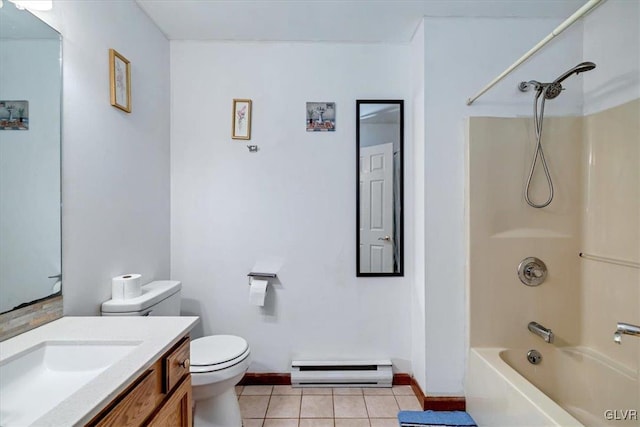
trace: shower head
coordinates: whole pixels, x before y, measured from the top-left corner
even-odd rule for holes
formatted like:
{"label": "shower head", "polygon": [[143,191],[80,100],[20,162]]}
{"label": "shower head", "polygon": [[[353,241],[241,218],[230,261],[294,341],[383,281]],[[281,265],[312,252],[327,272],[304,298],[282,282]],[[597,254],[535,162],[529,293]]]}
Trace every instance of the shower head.
{"label": "shower head", "polygon": [[577,65],[564,73],[556,79],[553,83],[560,83],[569,77],[573,74],[579,74],[583,72],[589,71],[597,67],[593,62],[584,62]]}
{"label": "shower head", "polygon": [[544,97],[547,99],[553,99],[560,95],[563,89],[561,82],[565,80],[574,74],[579,74],[583,72],[589,71],[595,68],[597,66],[592,62],[584,62],[577,65],[564,73],[551,83],[548,84],[544,90]]}
{"label": "shower head", "polygon": [[593,69],[597,66],[592,62],[584,62],[577,65],[564,73],[550,83],[543,83],[533,80],[526,82],[521,82],[518,87],[523,92],[532,87],[540,94],[544,94],[544,99],[553,99],[560,95],[563,89],[561,83],[573,74],[579,74]]}

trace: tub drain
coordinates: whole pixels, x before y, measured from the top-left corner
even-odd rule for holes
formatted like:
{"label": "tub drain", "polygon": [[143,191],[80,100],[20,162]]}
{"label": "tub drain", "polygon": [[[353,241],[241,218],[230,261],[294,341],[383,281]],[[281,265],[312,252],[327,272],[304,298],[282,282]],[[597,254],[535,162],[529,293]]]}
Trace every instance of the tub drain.
{"label": "tub drain", "polygon": [[536,365],[540,363],[542,359],[542,356],[540,352],[534,349],[532,349],[528,351],[527,356],[528,361],[532,364]]}

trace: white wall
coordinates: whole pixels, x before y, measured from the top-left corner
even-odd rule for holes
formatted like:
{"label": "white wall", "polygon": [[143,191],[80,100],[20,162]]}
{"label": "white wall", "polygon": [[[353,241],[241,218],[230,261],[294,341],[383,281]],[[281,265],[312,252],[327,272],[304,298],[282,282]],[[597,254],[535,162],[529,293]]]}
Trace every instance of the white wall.
{"label": "white wall", "polygon": [[[146,280],[169,278],[169,42],[133,1],[114,1],[71,2],[55,1],[53,11],[37,13],[40,17],[59,31],[63,38],[63,171],[62,178],[63,220],[63,287],[65,315],[94,315],[99,313],[100,303],[110,298],[110,278],[130,271],[142,273]],[[130,60],[132,65],[132,114],[127,114],[109,104],[108,48],[113,48]]]}
{"label": "white wall", "polygon": [[426,391],[426,359],[425,287],[425,241],[424,237],[425,215],[424,193],[425,185],[424,153],[425,147],[425,98],[424,87],[425,65],[425,36],[424,21],[422,21],[416,30],[410,44],[411,66],[411,82],[412,88],[410,108],[407,109],[412,116],[413,130],[409,145],[414,149],[411,161],[414,173],[410,176],[414,186],[412,206],[408,206],[414,214],[414,242],[412,263],[414,280],[412,284],[411,295],[411,323],[412,329],[411,352],[412,367],[414,377],[422,389]]}
{"label": "white wall", "polygon": [[[231,333],[246,337],[253,350],[252,372],[288,372],[292,358],[391,358],[398,372],[411,372],[411,325],[409,313],[412,277],[413,219],[409,208],[405,217],[406,273],[405,278],[356,278],[355,271],[355,159],[355,99],[410,99],[408,46],[367,44],[189,42],[173,41],[171,45],[171,158],[172,206],[171,219],[172,279],[183,280],[184,311],[202,315],[202,333]],[[265,309],[249,305],[247,276],[256,262],[275,258],[281,265],[278,284],[270,288]],[[336,101],[336,132],[306,133],[305,129],[305,103],[309,101]],[[232,98],[253,99],[252,141],[237,141],[230,139]],[[412,117],[405,117],[406,138],[411,138]],[[261,151],[249,154],[246,144],[257,144]],[[409,182],[405,197],[410,200],[414,190]],[[407,164],[406,176],[411,176],[411,164]]]}
{"label": "white wall", "polygon": [[386,143],[393,142],[393,149],[395,153],[399,149],[398,124],[386,123],[366,123],[366,121],[360,124],[360,143],[362,147],[368,146],[372,146]]}
{"label": "white wall", "polygon": [[24,131],[0,130],[0,229],[2,235],[0,239],[0,312],[8,311],[20,304],[48,296],[53,293],[52,288],[56,280],[47,278],[60,273],[60,95],[61,86],[60,43],[56,40],[0,40],[0,100],[29,100],[30,129]]}
{"label": "white wall", "polygon": [[[465,210],[464,189],[465,167],[465,117],[478,115],[513,116],[531,116],[533,94],[519,92],[516,85],[523,80],[550,81],[582,60],[581,23],[568,30],[470,107],[464,102],[555,28],[563,20],[550,18],[530,19],[504,18],[424,18],[425,36],[425,242],[426,390],[428,394],[463,394],[463,387],[467,346],[467,312],[465,282]],[[582,88],[581,77],[573,77],[573,81],[566,80],[564,95],[546,105],[546,115],[577,115],[581,113]]]}
{"label": "white wall", "polygon": [[640,1],[610,0],[601,5],[593,12],[584,18],[584,37],[583,54],[584,60],[595,62],[597,67],[584,82],[584,115],[592,114],[622,104],[640,97]]}

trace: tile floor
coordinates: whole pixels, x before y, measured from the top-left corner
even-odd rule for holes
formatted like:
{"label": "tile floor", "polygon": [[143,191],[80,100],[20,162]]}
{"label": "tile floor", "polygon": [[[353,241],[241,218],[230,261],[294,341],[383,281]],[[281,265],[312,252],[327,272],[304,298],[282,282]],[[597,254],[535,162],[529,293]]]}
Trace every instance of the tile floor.
{"label": "tile floor", "polygon": [[238,386],[236,389],[243,418],[244,427],[398,427],[397,414],[399,410],[421,410],[419,403],[410,386],[395,386],[391,388],[293,388],[289,386]]}

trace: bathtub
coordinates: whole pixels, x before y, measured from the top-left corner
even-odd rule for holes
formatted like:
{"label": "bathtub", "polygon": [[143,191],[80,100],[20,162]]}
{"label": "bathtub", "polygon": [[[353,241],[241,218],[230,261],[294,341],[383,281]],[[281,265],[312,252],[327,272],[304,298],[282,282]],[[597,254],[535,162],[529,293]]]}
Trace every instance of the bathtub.
{"label": "bathtub", "polygon": [[543,354],[542,362],[537,365],[530,364],[526,357],[528,349],[472,348],[469,355],[466,391],[467,410],[480,426],[504,427],[571,426],[640,426],[640,386],[638,380],[638,373],[615,363],[588,349],[578,347],[560,348],[541,345],[535,348]]}

